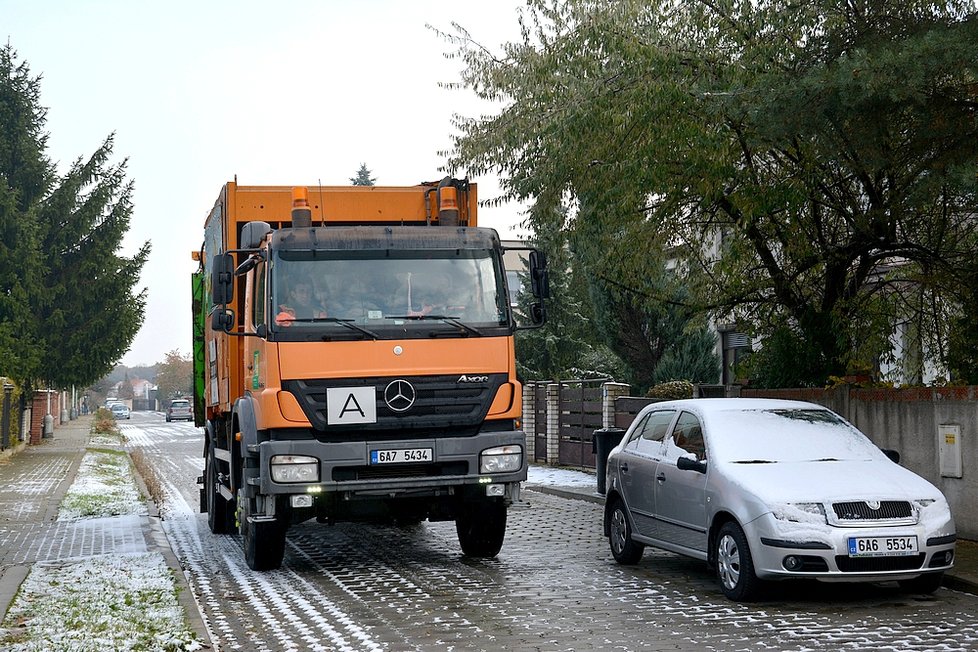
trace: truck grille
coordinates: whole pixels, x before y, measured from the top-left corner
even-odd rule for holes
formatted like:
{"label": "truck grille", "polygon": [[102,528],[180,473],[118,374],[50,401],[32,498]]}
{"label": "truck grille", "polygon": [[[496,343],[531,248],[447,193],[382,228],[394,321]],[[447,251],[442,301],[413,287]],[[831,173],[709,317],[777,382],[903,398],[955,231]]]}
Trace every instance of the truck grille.
{"label": "truck grille", "polygon": [[413,465],[382,467],[361,466],[355,467],[338,467],[333,469],[332,480],[338,482],[360,480],[447,476],[452,475],[466,475],[468,471],[468,464],[464,462],[426,465]]}
{"label": "truck grille", "polygon": [[[283,381],[283,388],[294,395],[315,430],[328,435],[341,435],[346,433],[383,432],[425,431],[426,436],[445,435],[441,429],[450,430],[457,435],[475,434],[483,421],[498,390],[508,379],[507,374],[489,374],[477,376],[453,374],[436,376],[381,377],[350,379],[299,380]],[[327,388],[373,387],[375,392],[376,423],[332,425],[327,423],[326,402]],[[415,401],[407,410],[396,412],[385,402],[384,391],[391,382],[404,379],[414,387]]]}

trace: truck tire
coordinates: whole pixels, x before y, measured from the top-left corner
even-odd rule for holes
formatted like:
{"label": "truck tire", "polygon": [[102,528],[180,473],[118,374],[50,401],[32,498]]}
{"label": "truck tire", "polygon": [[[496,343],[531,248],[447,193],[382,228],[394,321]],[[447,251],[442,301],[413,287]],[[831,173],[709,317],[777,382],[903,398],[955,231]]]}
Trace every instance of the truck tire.
{"label": "truck tire", "polygon": [[234,521],[234,505],[222,496],[218,490],[217,467],[216,460],[212,447],[208,452],[205,462],[204,480],[205,484],[206,509],[208,516],[208,525],[211,532],[215,534],[225,534],[233,531]]}
{"label": "truck tire", "polygon": [[484,501],[473,505],[466,505],[457,515],[455,520],[458,538],[463,554],[469,557],[484,558],[491,558],[496,556],[501,549],[505,535],[507,516],[506,505],[500,501]]}
{"label": "truck tire", "polygon": [[243,539],[245,559],[249,568],[256,571],[263,571],[279,569],[283,561],[287,526],[281,522],[281,516],[273,521],[252,523],[248,520],[249,515],[255,512],[255,498],[241,498],[239,493],[239,500],[243,506],[240,518],[240,529]]}

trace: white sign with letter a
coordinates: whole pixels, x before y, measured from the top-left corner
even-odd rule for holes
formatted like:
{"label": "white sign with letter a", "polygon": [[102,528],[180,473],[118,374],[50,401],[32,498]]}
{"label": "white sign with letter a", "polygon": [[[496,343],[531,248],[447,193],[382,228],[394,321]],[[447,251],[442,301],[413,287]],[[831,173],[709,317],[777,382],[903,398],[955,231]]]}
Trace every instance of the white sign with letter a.
{"label": "white sign with letter a", "polygon": [[372,387],[341,387],[339,388],[327,388],[326,399],[327,425],[340,425],[376,422],[376,389]]}

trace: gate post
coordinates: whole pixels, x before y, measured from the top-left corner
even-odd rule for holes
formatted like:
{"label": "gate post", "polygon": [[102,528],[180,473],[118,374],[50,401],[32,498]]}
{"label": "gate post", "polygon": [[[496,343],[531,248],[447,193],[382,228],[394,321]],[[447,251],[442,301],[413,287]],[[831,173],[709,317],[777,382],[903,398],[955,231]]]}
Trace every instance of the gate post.
{"label": "gate post", "polygon": [[528,383],[523,386],[522,404],[523,424],[523,431],[525,436],[524,445],[525,458],[527,465],[535,460],[535,431],[536,433],[535,420],[536,415],[535,406],[535,392],[536,388],[534,383]]}
{"label": "gate post", "polygon": [[621,383],[609,382],[602,385],[602,418],[603,428],[611,428],[616,426],[616,401],[619,396],[626,396],[630,390],[630,385]]}
{"label": "gate post", "polygon": [[560,383],[549,383],[547,386],[547,463],[551,466],[555,466],[559,465],[560,410]]}

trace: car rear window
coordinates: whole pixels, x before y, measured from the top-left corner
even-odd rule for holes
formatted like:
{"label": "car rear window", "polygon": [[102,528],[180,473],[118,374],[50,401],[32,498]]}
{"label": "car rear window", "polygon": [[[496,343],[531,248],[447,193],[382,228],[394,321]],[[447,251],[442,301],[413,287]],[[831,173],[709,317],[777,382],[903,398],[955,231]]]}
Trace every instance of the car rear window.
{"label": "car rear window", "polygon": [[178,401],[174,401],[171,403],[171,407],[189,407],[189,402],[185,400],[180,400]]}

